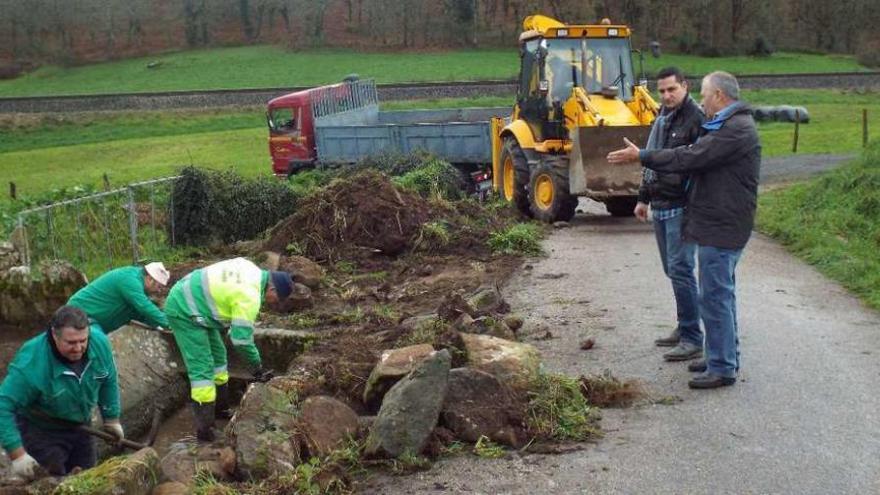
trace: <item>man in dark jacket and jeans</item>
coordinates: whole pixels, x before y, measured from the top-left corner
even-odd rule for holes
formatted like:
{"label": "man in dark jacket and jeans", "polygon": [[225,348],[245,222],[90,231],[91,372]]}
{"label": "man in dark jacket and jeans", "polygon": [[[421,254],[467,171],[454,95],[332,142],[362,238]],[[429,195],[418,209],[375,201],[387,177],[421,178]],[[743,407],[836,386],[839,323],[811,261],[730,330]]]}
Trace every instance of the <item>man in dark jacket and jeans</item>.
{"label": "man in dark jacket and jeans", "polygon": [[[677,173],[664,173],[645,168],[639,193],[639,199],[633,214],[642,221],[647,221],[649,204],[653,215],[653,224],[663,269],[671,282],[677,311],[677,325],[670,336],[655,340],[657,346],[676,346],[663,357],[670,361],[682,361],[702,357],[703,336],[700,326],[698,302],[698,289],[695,273],[695,259],[696,245],[681,238],[688,176]],[[657,76],[657,89],[661,98],[662,106],[660,114],[654,121],[646,148],[650,150],[678,147],[694,143],[699,136],[704,117],[700,108],[688,94],[688,84],[681,70],[675,67],[661,69]]]}
{"label": "man in dark jacket and jeans", "polygon": [[715,388],[734,384],[740,363],[735,291],[735,268],[753,228],[756,207],[761,148],[751,109],[739,100],[739,87],[735,78],[726,72],[714,72],[703,78],[701,91],[703,107],[709,120],[703,124],[703,134],[694,145],[660,150],[641,150],[626,139],[626,148],[609,153],[609,163],[624,163],[640,160],[643,166],[656,171],[690,174],[683,238],[696,243],[699,263],[700,311],[706,333],[705,349],[706,353],[705,368],[697,363],[688,369],[705,372],[688,382],[691,388]]}

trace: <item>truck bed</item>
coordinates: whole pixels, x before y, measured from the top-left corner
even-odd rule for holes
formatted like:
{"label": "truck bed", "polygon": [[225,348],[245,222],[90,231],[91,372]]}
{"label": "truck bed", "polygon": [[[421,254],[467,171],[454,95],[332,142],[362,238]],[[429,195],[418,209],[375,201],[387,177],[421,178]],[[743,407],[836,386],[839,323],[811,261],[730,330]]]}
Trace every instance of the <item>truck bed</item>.
{"label": "truck bed", "polygon": [[356,125],[338,125],[338,118],[329,123],[316,122],[316,147],[319,162],[354,162],[366,156],[387,152],[408,153],[419,150],[428,151],[451,163],[490,163],[492,159],[490,117],[510,115],[510,107],[478,108],[381,112],[375,115],[375,123],[362,123],[364,119],[352,119]]}

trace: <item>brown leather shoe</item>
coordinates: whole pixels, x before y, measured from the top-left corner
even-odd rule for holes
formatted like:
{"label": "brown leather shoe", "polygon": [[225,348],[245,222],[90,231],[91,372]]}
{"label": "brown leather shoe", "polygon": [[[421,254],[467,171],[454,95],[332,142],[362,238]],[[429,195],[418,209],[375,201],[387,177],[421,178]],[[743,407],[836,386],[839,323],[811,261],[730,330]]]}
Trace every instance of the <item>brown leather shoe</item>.
{"label": "brown leather shoe", "polygon": [[726,377],[715,375],[708,373],[704,373],[697,376],[688,382],[688,386],[693,389],[711,389],[734,385],[737,378],[731,377]]}
{"label": "brown leather shoe", "polygon": [[697,372],[701,373],[707,371],[707,364],[705,359],[700,359],[700,360],[690,363],[687,368],[689,372]]}
{"label": "brown leather shoe", "polygon": [[661,338],[655,339],[655,345],[662,347],[673,347],[679,344],[680,340],[680,330],[676,327],[668,337]]}

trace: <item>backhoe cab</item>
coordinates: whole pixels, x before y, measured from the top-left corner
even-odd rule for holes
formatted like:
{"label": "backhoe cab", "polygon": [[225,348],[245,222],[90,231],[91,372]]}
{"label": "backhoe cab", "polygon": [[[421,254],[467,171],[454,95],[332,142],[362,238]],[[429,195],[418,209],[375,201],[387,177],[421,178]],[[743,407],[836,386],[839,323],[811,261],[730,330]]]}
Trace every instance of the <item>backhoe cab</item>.
{"label": "backhoe cab", "polygon": [[567,221],[574,215],[578,196],[585,196],[605,203],[610,213],[616,216],[631,215],[636,202],[641,173],[640,166],[610,166],[604,159],[608,152],[621,146],[623,136],[643,146],[659,107],[649,94],[644,82],[637,82],[631,56],[630,31],[627,26],[613,25],[606,20],[597,25],[567,25],[545,16],[533,15],[524,19],[520,42],[521,62],[517,96],[510,123],[502,128],[497,136],[493,164],[496,189],[523,212],[546,222]]}

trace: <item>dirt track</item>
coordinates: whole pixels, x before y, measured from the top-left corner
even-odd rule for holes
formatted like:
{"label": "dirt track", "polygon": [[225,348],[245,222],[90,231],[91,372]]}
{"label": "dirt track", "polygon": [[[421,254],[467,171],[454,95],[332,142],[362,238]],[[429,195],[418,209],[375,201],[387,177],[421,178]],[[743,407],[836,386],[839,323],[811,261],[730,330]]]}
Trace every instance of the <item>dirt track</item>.
{"label": "dirt track", "polygon": [[[614,219],[593,208],[585,215],[578,215],[570,228],[557,231],[544,243],[549,256],[538,260],[512,280],[505,290],[514,311],[525,315],[532,330],[548,325],[555,338],[531,341],[542,351],[548,369],[573,375],[611,370],[617,376],[641,379],[657,403],[644,403],[631,409],[603,411],[606,438],[579,451],[554,456],[509,454],[507,458],[491,461],[465,455],[441,461],[429,471],[408,477],[376,478],[363,489],[364,493],[779,493],[877,493],[880,489],[880,421],[876,385],[880,369],[880,316],[765,237],[754,234],[738,270],[738,301],[744,366],[736,387],[713,391],[690,391],[685,384],[689,376],[683,364],[664,363],[652,340],[670,330],[674,316],[671,289],[662,274],[650,226],[631,219]],[[586,336],[596,337],[595,349],[582,352],[577,344]]]}

